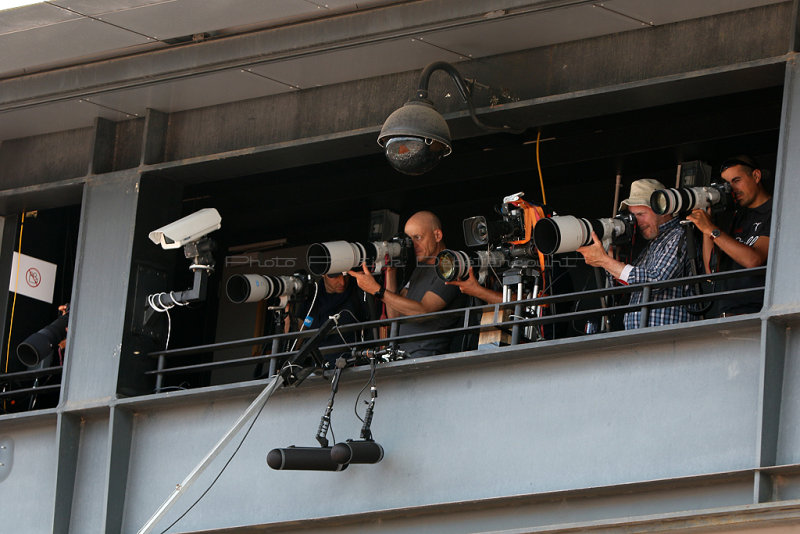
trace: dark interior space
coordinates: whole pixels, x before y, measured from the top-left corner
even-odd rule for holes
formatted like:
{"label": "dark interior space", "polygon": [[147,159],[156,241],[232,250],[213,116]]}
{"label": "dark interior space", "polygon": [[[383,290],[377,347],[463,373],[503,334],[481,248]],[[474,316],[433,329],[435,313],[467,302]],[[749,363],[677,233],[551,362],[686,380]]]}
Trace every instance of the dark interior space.
{"label": "dark interior space", "polygon": [[[626,198],[631,181],[642,178],[657,178],[668,187],[676,186],[678,164],[699,159],[711,165],[716,179],[720,162],[741,152],[753,155],[765,169],[775,172],[783,88],[777,87],[557,124],[531,129],[521,135],[495,134],[454,141],[453,153],[429,173],[419,176],[402,176],[389,166],[377,145],[373,155],[228,180],[185,185],[183,213],[188,214],[205,207],[215,207],[222,215],[222,228],[211,235],[217,243],[217,271],[211,279],[208,301],[192,310],[180,310],[173,314],[170,348],[193,346],[237,337],[215,330],[224,281],[222,266],[230,248],[274,240],[285,240],[284,249],[295,254],[312,243],[337,240],[367,241],[371,211],[387,209],[400,214],[400,229],[410,214],[427,208],[440,216],[448,248],[463,249],[462,220],[470,216],[485,215],[489,219],[500,219],[495,210],[506,195],[523,191],[528,202],[543,203],[537,167],[537,133],[540,137],[538,150],[548,208],[559,214],[590,218],[612,217],[616,176],[621,175],[620,199]],[[565,288],[577,291],[595,286],[589,269],[580,266],[572,270]],[[176,290],[192,285],[188,261],[176,261]],[[208,380],[195,375],[170,379],[189,386],[206,385]]]}
{"label": "dark interior space", "polygon": [[[24,223],[21,216],[16,219],[16,240],[13,247],[24,255],[57,265],[51,303],[25,295],[20,287],[15,299],[12,290],[8,294],[6,316],[7,320],[6,335],[3,340],[2,351],[3,372],[11,373],[34,369],[24,364],[17,358],[17,347],[31,335],[50,325],[60,317],[59,306],[70,303],[75,265],[80,213],[80,205],[26,213]],[[7,400],[0,405],[5,412],[22,411],[32,407],[43,408],[56,406],[58,399],[58,390]],[[60,382],[61,374],[42,376],[35,382],[31,378],[12,385],[12,389],[39,387]],[[63,365],[64,351],[56,349],[52,355],[52,360],[46,359],[46,355],[41,355],[47,367]],[[26,284],[21,270],[20,279],[16,281],[18,285]]]}
{"label": "dark interior space", "polygon": [[[536,129],[530,129],[523,135],[497,134],[454,141],[453,154],[443,160],[435,170],[420,176],[404,176],[391,169],[377,146],[374,155],[217,182],[186,187],[184,212],[188,214],[205,206],[216,207],[223,216],[223,228],[215,234],[221,248],[286,237],[288,247],[335,239],[360,240],[366,239],[370,210],[389,209],[400,214],[402,220],[419,209],[431,209],[442,218],[448,247],[462,247],[461,220],[476,214],[492,214],[494,207],[508,194],[524,191],[529,202],[542,202],[536,160]],[[766,168],[774,169],[781,109],[781,87],[766,89],[541,127],[540,158],[548,206],[557,212],[587,217],[610,217],[616,173],[621,173],[624,193],[632,181],[646,176],[659,179],[669,187],[674,185],[678,163],[701,159],[716,168],[722,160],[739,151],[754,154]]]}

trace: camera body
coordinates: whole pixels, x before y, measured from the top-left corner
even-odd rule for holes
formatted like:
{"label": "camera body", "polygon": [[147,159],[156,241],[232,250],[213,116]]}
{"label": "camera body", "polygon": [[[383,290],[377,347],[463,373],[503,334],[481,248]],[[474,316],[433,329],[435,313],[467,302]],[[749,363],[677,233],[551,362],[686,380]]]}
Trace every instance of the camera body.
{"label": "camera body", "polygon": [[482,250],[462,251],[447,249],[437,255],[436,269],[438,277],[445,281],[466,280],[469,275],[469,269],[473,268],[479,283],[483,284],[490,270],[503,268],[535,265],[535,268],[545,268],[535,258],[539,255],[532,243],[533,228],[537,221],[545,217],[544,208],[530,203],[523,199],[523,191],[505,197],[497,211],[501,216],[501,220],[489,221],[483,216],[477,216],[464,219],[462,224],[465,244],[469,247],[481,247]]}
{"label": "camera body", "polygon": [[637,226],[635,217],[631,213],[624,211],[612,218],[591,219],[579,218],[572,216],[555,216],[539,221],[534,230],[534,243],[539,251],[548,255],[575,251],[580,247],[590,245],[592,241],[592,230],[602,241],[603,245],[606,249],[612,244],[618,245],[630,243],[636,231]]}
{"label": "camera body", "polygon": [[464,219],[462,224],[465,244],[469,247],[486,247],[497,246],[503,243],[518,244],[528,243],[532,235],[532,229],[538,219],[545,216],[542,209],[523,200],[523,192],[505,197],[498,211],[502,218],[497,221],[489,221],[483,216],[477,216]]}
{"label": "camera body", "polygon": [[407,264],[411,254],[413,254],[413,245],[410,238],[398,236],[389,241],[376,241],[364,243],[341,241],[336,241],[312,244],[307,251],[307,263],[310,271],[313,275],[320,276],[335,273],[341,273],[358,268],[365,263],[373,274],[378,274],[388,265],[402,266]]}

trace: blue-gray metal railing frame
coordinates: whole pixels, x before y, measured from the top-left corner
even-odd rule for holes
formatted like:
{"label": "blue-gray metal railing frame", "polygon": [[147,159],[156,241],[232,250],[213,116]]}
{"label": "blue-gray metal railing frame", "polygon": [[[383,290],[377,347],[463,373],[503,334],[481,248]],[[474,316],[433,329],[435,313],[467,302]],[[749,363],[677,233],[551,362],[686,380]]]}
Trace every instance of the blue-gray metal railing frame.
{"label": "blue-gray metal railing frame", "polygon": [[[440,311],[426,314],[363,322],[338,327],[342,334],[386,327],[390,328],[389,337],[319,347],[322,354],[341,352],[356,348],[368,348],[380,346],[393,346],[404,341],[415,341],[438,337],[472,333],[493,329],[517,329],[530,325],[547,325],[566,321],[585,320],[629,312],[642,311],[644,316],[651,309],[656,308],[705,303],[727,297],[764,293],[764,286],[728,291],[708,293],[654,301],[648,299],[654,290],[678,286],[695,286],[704,282],[714,282],[727,279],[766,274],[766,266],[757,268],[698,275],[668,280],[584,291],[495,304],[491,304]],[[164,376],[175,373],[198,372],[230,367],[253,365],[291,356],[298,351],[287,351],[213,362],[186,365],[166,368],[167,358],[228,349],[271,343],[273,350],[284,340],[300,340],[312,336],[317,330],[305,330],[300,332],[295,332],[228,341],[191,347],[152,352],[147,355],[158,360],[157,368],[144,374],[157,376],[157,392]],[[517,315],[510,321],[498,320],[501,316],[501,310],[532,306],[540,306],[623,295],[639,291],[643,292],[643,301],[637,304],[628,304],[536,317],[521,317]],[[399,336],[397,332],[401,323],[418,321],[461,315],[464,319],[463,326],[432,332]],[[475,312],[483,313],[487,310],[493,310],[493,322],[473,325],[469,322]],[[512,336],[513,345],[519,343],[519,336]]]}

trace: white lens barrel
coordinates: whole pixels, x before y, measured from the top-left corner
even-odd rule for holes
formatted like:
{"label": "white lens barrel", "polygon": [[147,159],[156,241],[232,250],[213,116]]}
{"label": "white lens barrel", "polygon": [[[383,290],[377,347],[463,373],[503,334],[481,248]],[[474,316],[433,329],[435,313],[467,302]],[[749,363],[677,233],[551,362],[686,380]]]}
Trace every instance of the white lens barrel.
{"label": "white lens barrel", "polygon": [[226,293],[230,301],[237,304],[244,303],[258,302],[268,297],[275,289],[272,278],[257,274],[234,274],[228,280],[226,286]]}
{"label": "white lens barrel", "polygon": [[534,227],[534,242],[537,249],[545,254],[555,254],[574,251],[581,246],[591,244],[591,226],[588,220],[570,216],[555,216],[550,218],[540,219]]}

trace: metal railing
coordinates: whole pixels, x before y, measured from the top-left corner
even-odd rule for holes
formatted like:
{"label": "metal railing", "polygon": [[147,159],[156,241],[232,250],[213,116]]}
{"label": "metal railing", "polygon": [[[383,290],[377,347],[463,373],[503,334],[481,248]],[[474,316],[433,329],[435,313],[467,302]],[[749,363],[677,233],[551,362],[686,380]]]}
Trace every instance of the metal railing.
{"label": "metal railing", "polygon": [[[362,340],[318,347],[321,354],[340,353],[357,349],[393,346],[403,343],[447,336],[465,336],[491,330],[499,330],[507,335],[509,345],[537,341],[523,334],[526,328],[532,327],[541,331],[542,326],[605,318],[631,312],[642,312],[642,324],[646,325],[649,311],[656,308],[679,306],[701,306],[726,297],[764,294],[764,286],[701,294],[661,300],[649,300],[655,290],[678,286],[699,288],[701,284],[729,279],[765,275],[766,267],[753,268],[653,282],[585,291],[500,303],[446,310],[427,314],[369,321],[337,327],[342,336],[352,333],[370,334]],[[160,391],[165,377],[176,374],[202,372],[234,367],[264,365],[270,365],[270,374],[274,374],[277,362],[295,355],[298,351],[284,349],[298,344],[315,334],[316,329],[250,338],[148,353],[150,357],[156,359],[156,369],[144,373],[156,377],[155,391]],[[175,357],[202,354],[223,350],[257,346],[261,345],[263,354],[230,359],[169,367],[168,362]],[[399,335],[399,326],[403,323],[421,321],[448,318],[462,325],[433,332]],[[643,292],[642,302],[635,304],[621,304],[578,311],[576,302],[628,295],[633,292]],[[548,313],[564,303],[574,303],[566,313]],[[478,315],[482,316],[490,311],[491,321],[476,325],[475,320]],[[377,333],[383,328],[388,329],[388,335],[382,337]],[[544,312],[530,313],[529,309],[544,310]],[[506,318],[506,310],[513,312]],[[573,333],[563,337],[575,337]]]}
{"label": "metal railing", "polygon": [[[0,373],[0,413],[34,410],[41,394],[56,398],[60,395],[63,366],[55,366],[9,373]],[[51,383],[47,383],[48,380],[55,380]]]}

